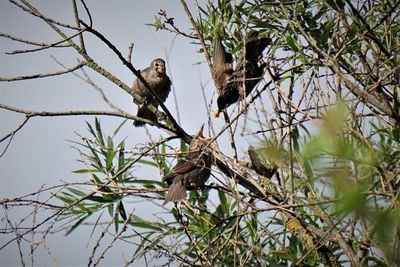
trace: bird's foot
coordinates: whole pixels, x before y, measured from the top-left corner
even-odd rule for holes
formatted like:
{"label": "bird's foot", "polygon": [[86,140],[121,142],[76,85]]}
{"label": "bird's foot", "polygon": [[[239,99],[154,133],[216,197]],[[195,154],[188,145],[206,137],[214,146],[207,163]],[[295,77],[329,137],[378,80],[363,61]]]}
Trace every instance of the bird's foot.
{"label": "bird's foot", "polygon": [[157,114],[158,121],[165,121],[163,122],[167,121],[168,117],[164,112],[158,111]]}
{"label": "bird's foot", "polygon": [[241,100],[245,99],[246,95],[245,88],[241,87],[240,86],[239,93],[239,100]]}
{"label": "bird's foot", "polygon": [[245,113],[246,112],[247,112],[249,105],[249,103],[245,102],[247,101],[244,101],[241,106],[241,112]]}

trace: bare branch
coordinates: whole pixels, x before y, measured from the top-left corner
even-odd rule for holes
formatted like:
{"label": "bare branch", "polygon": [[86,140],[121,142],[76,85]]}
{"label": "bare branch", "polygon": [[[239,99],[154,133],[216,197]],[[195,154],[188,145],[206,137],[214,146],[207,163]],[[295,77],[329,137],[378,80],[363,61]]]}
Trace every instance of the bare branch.
{"label": "bare branch", "polygon": [[48,73],[42,73],[25,76],[13,77],[0,77],[0,81],[8,81],[6,82],[15,81],[26,80],[33,79],[44,78],[61,75],[73,72],[78,69],[82,68],[85,64],[84,62],[81,62],[74,66],[69,68],[65,68],[64,70]]}
{"label": "bare branch", "polygon": [[4,37],[17,42],[24,43],[31,45],[43,47],[49,46],[57,48],[64,47],[69,47],[69,45],[60,43],[58,44],[49,45],[48,43],[44,43],[36,42],[17,37],[14,36],[6,33],[0,33],[0,36]]}

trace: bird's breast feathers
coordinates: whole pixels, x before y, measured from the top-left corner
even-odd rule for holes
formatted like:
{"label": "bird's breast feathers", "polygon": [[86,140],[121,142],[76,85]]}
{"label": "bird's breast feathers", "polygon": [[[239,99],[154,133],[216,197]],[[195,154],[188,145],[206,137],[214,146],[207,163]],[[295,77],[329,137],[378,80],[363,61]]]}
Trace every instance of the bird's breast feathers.
{"label": "bird's breast feathers", "polygon": [[157,90],[165,90],[167,86],[169,86],[168,80],[169,81],[168,77],[166,75],[162,75],[154,74],[154,75],[149,76],[147,80],[152,89]]}

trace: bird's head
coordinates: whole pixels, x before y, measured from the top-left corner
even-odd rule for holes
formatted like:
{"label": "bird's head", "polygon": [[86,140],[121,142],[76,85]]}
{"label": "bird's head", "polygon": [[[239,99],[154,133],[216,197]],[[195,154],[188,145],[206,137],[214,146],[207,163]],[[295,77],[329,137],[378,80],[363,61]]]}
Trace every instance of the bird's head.
{"label": "bird's head", "polygon": [[159,74],[165,74],[166,70],[165,65],[165,61],[163,59],[159,58],[153,60],[151,64],[151,69],[155,71]]}
{"label": "bird's head", "polygon": [[213,113],[214,117],[218,118],[220,113],[226,108],[225,97],[221,96],[220,95],[217,99],[217,107]]}
{"label": "bird's head", "polygon": [[200,139],[204,139],[205,138],[203,134],[203,132],[204,124],[202,124],[200,128],[196,134],[195,134],[194,138]]}
{"label": "bird's head", "polygon": [[197,150],[206,145],[210,142],[211,139],[207,138],[203,135],[203,132],[204,124],[203,124],[198,131],[194,136],[190,144],[190,150]]}

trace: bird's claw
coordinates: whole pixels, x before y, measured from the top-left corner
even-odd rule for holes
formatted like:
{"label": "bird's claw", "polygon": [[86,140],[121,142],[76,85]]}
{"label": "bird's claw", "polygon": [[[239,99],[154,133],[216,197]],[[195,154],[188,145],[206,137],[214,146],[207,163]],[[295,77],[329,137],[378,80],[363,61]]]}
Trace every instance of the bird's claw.
{"label": "bird's claw", "polygon": [[239,90],[239,100],[241,100],[245,99],[245,89],[241,87]]}
{"label": "bird's claw", "polygon": [[249,108],[249,103],[245,102],[243,102],[243,104],[241,106],[241,111],[243,112],[247,112],[248,106]]}
{"label": "bird's claw", "polygon": [[158,112],[158,115],[157,113],[159,121],[166,121],[168,117],[164,112]]}

